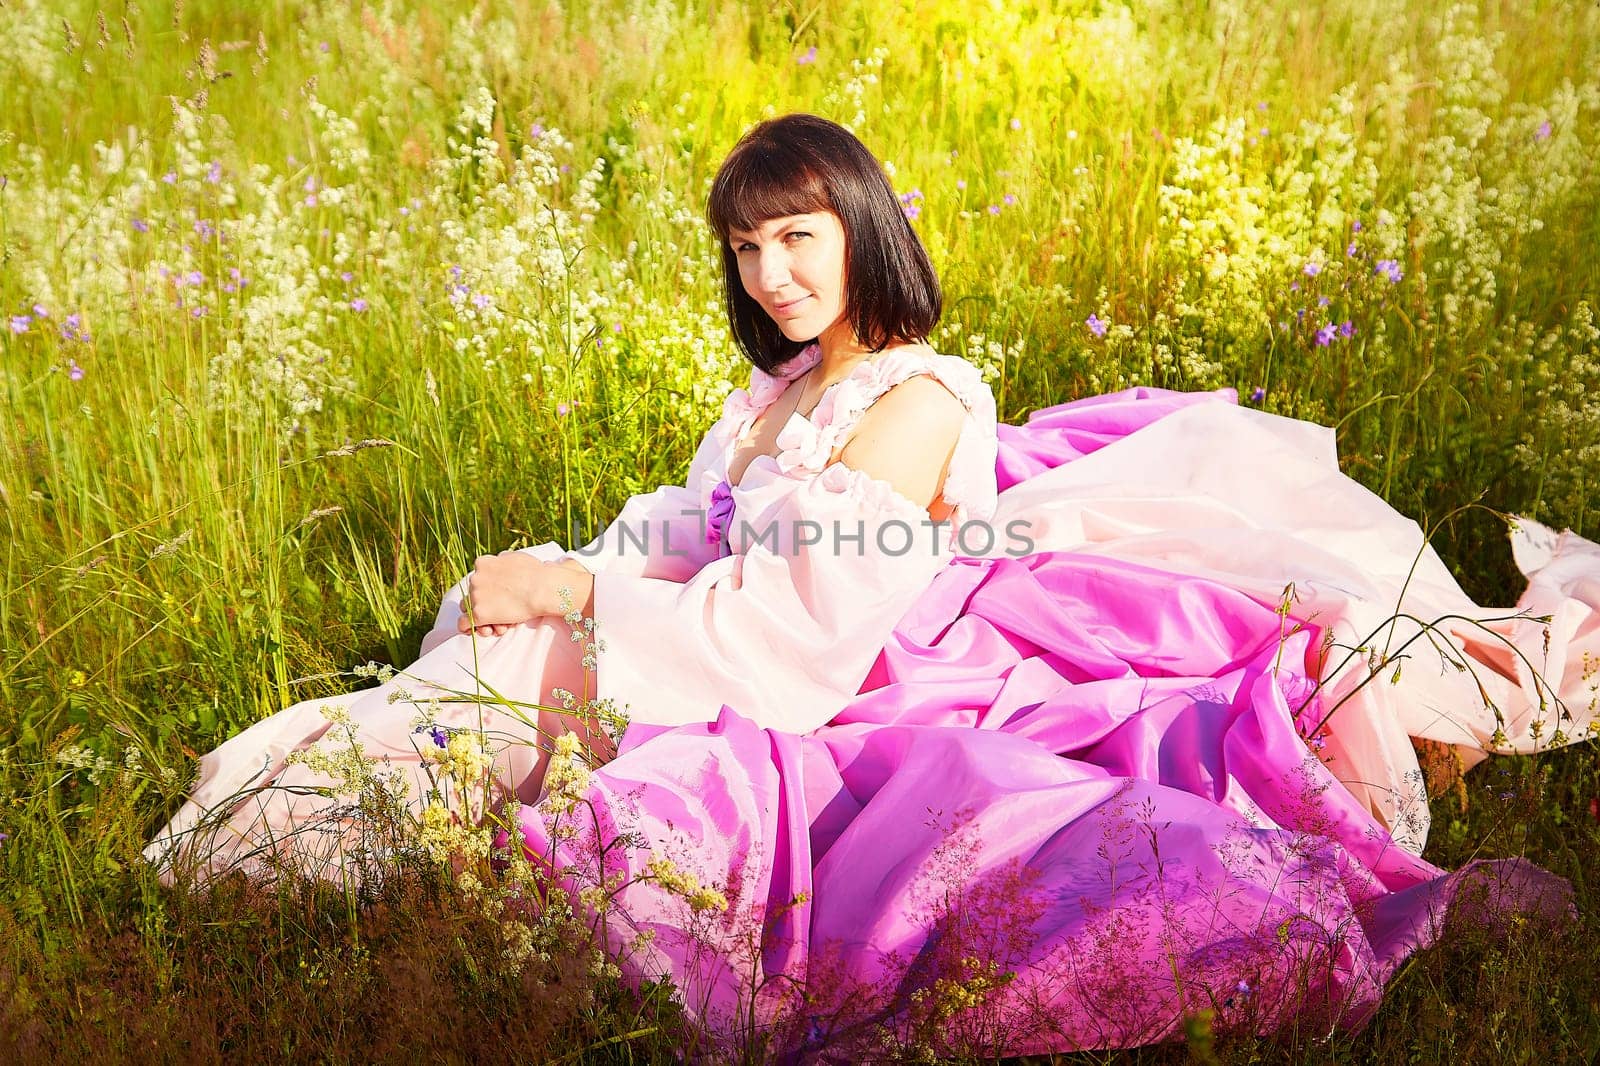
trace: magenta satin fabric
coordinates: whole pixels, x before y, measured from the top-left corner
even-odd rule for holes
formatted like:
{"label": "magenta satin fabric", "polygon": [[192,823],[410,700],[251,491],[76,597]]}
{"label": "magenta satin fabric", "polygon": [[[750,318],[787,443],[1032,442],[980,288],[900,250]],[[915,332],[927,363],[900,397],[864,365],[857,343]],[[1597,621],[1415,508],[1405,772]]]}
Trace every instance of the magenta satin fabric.
{"label": "magenta satin fabric", "polygon": [[[1448,905],[1471,903],[1482,921],[1514,909],[1563,914],[1571,905],[1566,883],[1520,860],[1478,863],[1450,874],[1411,854],[1326,768],[1306,742],[1324,708],[1307,673],[1322,634],[1312,625],[1280,641],[1283,621],[1273,608],[1221,583],[1098,556],[1053,550],[1019,558],[961,558],[941,572],[896,629],[855,699],[832,723],[804,736],[760,729],[729,706],[713,724],[630,727],[621,755],[592,775],[588,797],[598,815],[575,839],[555,838],[542,808],[522,808],[526,852],[564,867],[576,887],[593,880],[601,848],[622,833],[636,834],[633,846],[605,851],[606,875],[632,882],[617,897],[625,921],[605,931],[634,978],[672,977],[692,1015],[719,1031],[784,1022],[776,1042],[791,1051],[847,1046],[873,1025],[903,1026],[930,1006],[912,994],[942,977],[977,989],[991,959],[1011,979],[944,1023],[952,1034],[983,1017],[1007,1054],[1128,1046],[1179,1035],[1185,1015],[1209,1007],[1222,1025],[1269,1032],[1292,1017],[1304,1024],[1356,1024],[1369,1017],[1399,963],[1437,936]],[[1195,403],[1233,401],[1232,393],[1180,394],[1141,389],[1043,409],[1019,427],[1000,425],[997,471],[1001,491]],[[664,856],[708,885],[733,889],[728,912],[698,911],[645,875],[647,862]]]}

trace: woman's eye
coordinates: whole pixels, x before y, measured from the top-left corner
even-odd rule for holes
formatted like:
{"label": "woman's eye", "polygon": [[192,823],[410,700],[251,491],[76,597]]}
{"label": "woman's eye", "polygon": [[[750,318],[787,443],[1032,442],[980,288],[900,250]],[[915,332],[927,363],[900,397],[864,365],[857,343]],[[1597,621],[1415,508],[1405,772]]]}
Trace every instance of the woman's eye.
{"label": "woman's eye", "polygon": [[[735,253],[741,253],[748,250],[755,250],[755,245],[749,242],[742,242],[734,246]],[[813,235],[806,231],[790,231],[784,238],[797,237],[804,237],[808,238]]]}

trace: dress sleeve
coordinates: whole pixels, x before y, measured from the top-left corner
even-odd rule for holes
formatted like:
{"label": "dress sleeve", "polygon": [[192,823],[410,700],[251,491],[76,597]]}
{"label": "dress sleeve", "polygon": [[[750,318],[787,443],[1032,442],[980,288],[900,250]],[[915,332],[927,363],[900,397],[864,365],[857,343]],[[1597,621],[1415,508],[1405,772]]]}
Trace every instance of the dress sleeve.
{"label": "dress sleeve", "polygon": [[707,543],[703,483],[711,475],[723,450],[719,422],[701,439],[684,485],[664,485],[650,492],[632,496],[604,531],[585,545],[565,552],[562,557],[574,559],[594,573],[605,572],[683,582],[719,554],[715,541]]}
{"label": "dress sleeve", "polygon": [[600,641],[597,690],[637,722],[670,725],[714,720],[724,704],[763,726],[789,732],[808,732],[832,719],[856,692],[896,624],[953,554],[950,524],[933,524],[926,511],[890,485],[837,461],[783,496],[760,516],[743,552],[714,559],[683,583],[605,569],[595,574],[594,603]]}

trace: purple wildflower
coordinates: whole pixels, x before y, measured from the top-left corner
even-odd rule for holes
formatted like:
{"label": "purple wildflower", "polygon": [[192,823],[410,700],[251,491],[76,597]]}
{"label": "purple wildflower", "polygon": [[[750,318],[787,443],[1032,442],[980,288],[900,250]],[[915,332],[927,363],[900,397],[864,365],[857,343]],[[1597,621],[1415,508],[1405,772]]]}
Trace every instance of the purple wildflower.
{"label": "purple wildflower", "polygon": [[324,41],[319,43],[319,51],[323,53],[327,53],[331,50],[331,46],[329,42]]}
{"label": "purple wildflower", "polygon": [[964,179],[957,179],[955,185],[958,190],[964,190],[966,187],[966,183]]}
{"label": "purple wildflower", "polygon": [[198,286],[204,283],[204,276],[202,272],[198,270],[194,270],[182,276],[182,281],[187,284],[193,286]]}
{"label": "purple wildflower", "polygon": [[814,63],[817,58],[817,49],[815,44],[808,49],[808,51],[796,58],[797,65],[806,65]]}
{"label": "purple wildflower", "polygon": [[177,180],[177,176],[175,171],[169,171],[163,175],[161,180],[165,183],[169,184],[175,184]]}
{"label": "purple wildflower", "polygon": [[1552,124],[1546,119],[1538,128],[1535,134],[1535,139],[1542,142],[1550,137],[1552,133]]}
{"label": "purple wildflower", "polygon": [[1346,252],[1346,257],[1352,257],[1356,255],[1358,250],[1358,244],[1353,240],[1347,245]]}
{"label": "purple wildflower", "polygon": [[1236,989],[1241,995],[1248,995],[1251,991],[1251,987],[1247,980],[1241,979],[1237,982]]}
{"label": "purple wildflower", "polygon": [[471,300],[474,306],[480,309],[486,309],[492,306],[493,301],[491,296],[485,293],[478,293],[472,296]]}
{"label": "purple wildflower", "polygon": [[996,216],[1001,213],[1001,206],[994,204],[990,204],[987,209],[989,214]]}
{"label": "purple wildflower", "polygon": [[1316,277],[1321,273],[1322,267],[1319,262],[1314,260],[1304,263],[1303,272],[1307,277]]}
{"label": "purple wildflower", "polygon": [[1003,202],[1008,206],[1015,205],[1017,199],[1015,195],[1009,193],[1004,195]]}
{"label": "purple wildflower", "polygon": [[534,122],[530,130],[530,138],[536,140],[540,138],[545,133],[545,127],[540,122]]}
{"label": "purple wildflower", "polygon": [[210,222],[205,219],[196,219],[193,224],[193,228],[196,233],[203,237],[209,237],[214,231]]}
{"label": "purple wildflower", "polygon": [[1011,130],[1016,131],[1020,130],[1022,126],[1019,118],[1012,118],[1009,124]]}
{"label": "purple wildflower", "polygon": [[1340,336],[1347,339],[1351,337],[1355,334],[1356,330],[1351,320],[1347,320],[1340,324],[1339,331]]}
{"label": "purple wildflower", "polygon": [[9,322],[11,331],[15,334],[20,334],[28,332],[32,320],[30,315],[11,315]]}
{"label": "purple wildflower", "polygon": [[562,401],[557,403],[555,410],[558,416],[565,417],[570,411],[570,406],[564,401]]}
{"label": "purple wildflower", "polygon": [[904,206],[903,212],[908,220],[914,220],[919,217],[921,208],[918,205],[912,204]]}
{"label": "purple wildflower", "polygon": [[68,379],[75,382],[82,380],[86,373],[83,368],[76,364],[74,359],[69,358],[68,363]]}
{"label": "purple wildflower", "polygon": [[50,318],[47,309],[41,304],[35,303],[32,308],[33,317],[44,319]]}
{"label": "purple wildflower", "polygon": [[1106,333],[1110,321],[1101,319],[1096,313],[1092,313],[1085,321],[1088,328],[1096,337],[1103,337]]}
{"label": "purple wildflower", "polygon": [[622,324],[619,322],[613,323],[612,328],[613,332],[618,333],[622,332]]}
{"label": "purple wildflower", "polygon": [[1329,305],[1330,301],[1330,297],[1324,295],[1319,297],[1317,302],[1319,307],[1325,307]]}
{"label": "purple wildflower", "polygon": [[342,271],[340,277],[342,282],[349,284],[353,278],[353,273],[350,271]]}
{"label": "purple wildflower", "polygon": [[304,199],[304,205],[308,207],[316,207],[318,204],[318,197],[314,194],[308,194]]}
{"label": "purple wildflower", "polygon": [[437,747],[442,748],[447,747],[450,734],[446,729],[439,725],[435,725],[429,730],[429,734]]}
{"label": "purple wildflower", "polygon": [[191,309],[191,316],[198,319],[205,316],[208,312],[208,308],[204,306],[197,306]]}
{"label": "purple wildflower", "polygon": [[1315,333],[1315,341],[1318,346],[1327,346],[1332,342],[1336,329],[1332,323],[1327,323]]}
{"label": "purple wildflower", "polygon": [[144,233],[149,231],[149,225],[145,220],[138,218],[131,219],[131,227],[137,232]]}
{"label": "purple wildflower", "polygon": [[350,308],[357,313],[364,312],[368,309],[368,303],[364,298],[358,297],[350,301]]}
{"label": "purple wildflower", "polygon": [[1257,386],[1252,391],[1249,396],[1249,402],[1253,404],[1259,404],[1263,402],[1266,395],[1266,391],[1263,387]]}
{"label": "purple wildflower", "polygon": [[207,173],[207,181],[214,184],[220,182],[222,174],[222,167],[220,162],[214,161],[210,164]]}
{"label": "purple wildflower", "polygon": [[1375,273],[1385,276],[1392,283],[1397,283],[1403,278],[1403,274],[1397,261],[1392,259],[1383,259],[1376,264]]}
{"label": "purple wildflower", "polygon": [[1358,233],[1362,232],[1364,228],[1363,223],[1359,220],[1357,220],[1352,223],[1352,233]]}

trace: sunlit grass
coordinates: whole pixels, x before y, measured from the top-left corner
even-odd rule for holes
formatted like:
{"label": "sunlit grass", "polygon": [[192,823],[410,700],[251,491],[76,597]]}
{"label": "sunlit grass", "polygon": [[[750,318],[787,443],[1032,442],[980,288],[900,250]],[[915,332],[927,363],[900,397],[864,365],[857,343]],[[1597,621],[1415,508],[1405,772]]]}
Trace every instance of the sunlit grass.
{"label": "sunlit grass", "polygon": [[[682,476],[695,443],[742,374],[719,311],[717,256],[698,215],[711,173],[743,129],[765,115],[808,109],[849,124],[891,168],[946,286],[940,347],[984,365],[1006,421],[1074,396],[1140,383],[1263,391],[1264,408],[1337,425],[1344,469],[1426,524],[1473,500],[1595,535],[1600,457],[1600,183],[1596,179],[1600,10],[1585,4],[1394,9],[1374,1],[1250,6],[928,3],[805,5],[566,4],[240,5],[213,1],[121,11],[64,1],[0,7],[0,389],[3,393],[0,735],[0,921],[28,994],[12,990],[0,1038],[42,1023],[58,1040],[75,1008],[41,990],[74,959],[137,957],[148,1003],[205,970],[182,953],[206,938],[203,915],[155,893],[136,856],[182,792],[195,754],[290,702],[348,688],[339,672],[368,659],[409,663],[442,592],[480,551],[546,541],[581,543],[632,493]],[[1424,1014],[1439,1032],[1510,1042],[1513,1058],[1597,1032],[1592,993],[1551,986],[1555,971],[1595,967],[1593,946],[1558,941],[1417,963],[1370,1039],[1383,1042]],[[1520,836],[1504,829],[1476,770],[1464,811],[1437,811],[1430,859],[1528,851],[1593,899],[1595,754],[1585,749],[1510,764],[1519,781],[1555,775]],[[1434,540],[1474,597],[1508,603],[1517,590],[1499,521],[1480,508],[1437,530]],[[1550,999],[1545,1020],[1490,1019],[1521,983]],[[1449,1014],[1466,994],[1485,1018]],[[308,947],[332,927],[284,935]]]}

